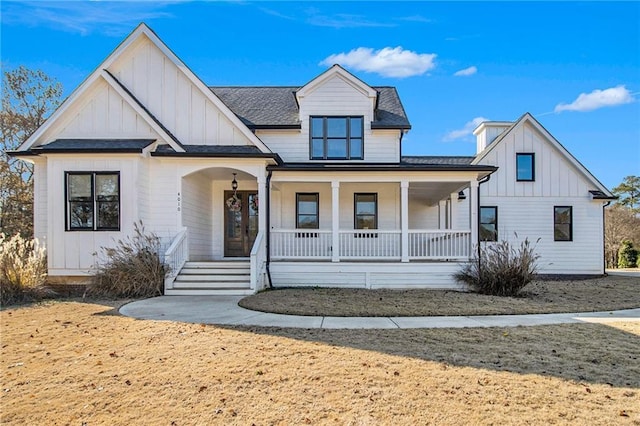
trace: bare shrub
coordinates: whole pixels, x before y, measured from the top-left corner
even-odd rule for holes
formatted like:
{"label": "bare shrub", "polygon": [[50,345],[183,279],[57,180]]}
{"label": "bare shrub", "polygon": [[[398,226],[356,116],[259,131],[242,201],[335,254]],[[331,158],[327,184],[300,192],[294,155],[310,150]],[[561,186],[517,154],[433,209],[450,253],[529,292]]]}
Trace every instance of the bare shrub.
{"label": "bare shrub", "polygon": [[481,247],[479,254],[475,253],[474,258],[453,276],[459,281],[465,283],[478,293],[499,296],[515,296],[529,283],[534,279],[537,268],[537,261],[540,257],[535,252],[535,245],[531,244],[527,238],[516,249],[509,242],[503,241],[493,244],[488,244]]}
{"label": "bare shrub", "polygon": [[29,301],[39,300],[54,293],[44,286],[46,278],[47,267],[46,252],[43,247],[38,246],[37,240],[24,238],[17,234],[8,240],[5,234],[0,234],[0,304],[6,305]]}
{"label": "bare shrub", "polygon": [[155,233],[146,233],[142,222],[134,224],[134,235],[117,241],[116,247],[102,247],[100,257],[103,261],[98,261],[95,268],[96,272],[91,283],[87,288],[86,294],[92,296],[101,296],[117,298],[131,298],[159,296],[163,294],[165,276],[168,271],[168,266],[161,261],[160,256],[161,241]]}

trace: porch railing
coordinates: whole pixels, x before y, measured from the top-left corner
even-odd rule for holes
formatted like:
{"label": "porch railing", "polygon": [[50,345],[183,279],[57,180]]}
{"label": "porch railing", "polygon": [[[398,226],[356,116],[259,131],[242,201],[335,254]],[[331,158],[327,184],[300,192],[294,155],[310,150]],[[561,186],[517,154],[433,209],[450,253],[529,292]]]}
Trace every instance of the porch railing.
{"label": "porch railing", "polygon": [[318,260],[330,259],[332,254],[332,230],[285,230],[280,229],[271,231],[271,259],[309,259]]}
{"label": "porch railing", "polygon": [[399,259],[401,256],[401,231],[397,230],[341,230],[339,233],[339,257],[346,259],[378,259],[382,258],[389,259]]}
{"label": "porch railing", "polygon": [[250,255],[250,279],[251,289],[255,291],[263,289],[265,286],[266,264],[266,258],[267,258],[265,233],[262,229],[258,234],[254,242]]}
{"label": "porch railing", "polygon": [[471,231],[461,230],[409,230],[409,259],[447,259],[468,258],[471,253]]}
{"label": "porch railing", "polygon": [[174,238],[164,255],[164,262],[169,266],[170,270],[165,279],[165,288],[169,289],[173,288],[173,282],[188,259],[189,254],[188,249],[188,245],[187,228],[183,228]]}
{"label": "porch railing", "polygon": [[[339,230],[338,235],[338,260],[362,260],[379,259],[398,260],[402,258],[402,232],[398,230]],[[332,258],[334,244],[332,230],[290,230],[276,229],[271,231],[271,259],[276,260],[328,260]],[[471,253],[471,230],[408,230],[408,259],[413,260],[428,260],[467,259]]]}

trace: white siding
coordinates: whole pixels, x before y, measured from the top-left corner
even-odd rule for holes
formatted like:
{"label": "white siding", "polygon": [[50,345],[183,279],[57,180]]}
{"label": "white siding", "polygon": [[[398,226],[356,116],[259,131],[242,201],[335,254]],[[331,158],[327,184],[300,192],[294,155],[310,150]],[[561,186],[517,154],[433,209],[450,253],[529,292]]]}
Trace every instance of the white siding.
{"label": "white siding", "polygon": [[[102,247],[114,246],[117,240],[133,234],[133,226],[137,218],[137,204],[138,194],[136,182],[138,171],[138,158],[133,156],[110,156],[104,155],[98,159],[87,156],[52,156],[48,158],[47,182],[48,192],[48,223],[49,257],[49,275],[75,275],[88,273],[95,262],[94,253],[100,253]],[[65,175],[66,171],[120,171],[120,215],[121,226],[120,231],[101,231],[97,232],[83,231],[66,231],[65,205]]]}
{"label": "white siding", "polygon": [[34,172],[33,176],[34,186],[34,237],[38,239],[42,245],[47,246],[47,234],[48,230],[47,225],[47,165],[46,160],[39,158],[34,160]]}
{"label": "white siding", "polygon": [[[603,274],[603,248],[602,203],[591,200],[588,190],[593,189],[586,177],[581,173],[545,138],[529,124],[525,122],[504,139],[482,160],[482,164],[491,164],[500,167],[488,182],[481,185],[481,206],[498,206],[498,224],[499,238],[517,242],[527,238],[533,242],[539,239],[537,251],[541,256],[539,263],[541,273],[560,274]],[[573,242],[555,242],[553,234],[553,206],[573,206]],[[516,182],[516,153],[535,153],[535,182]]]}
{"label": "white siding", "polygon": [[179,210],[180,206],[178,200],[182,195],[178,185],[177,163],[170,161],[161,161],[153,158],[149,160],[150,162],[149,172],[150,186],[150,208],[151,214],[149,218],[149,227],[161,237],[166,244],[177,234],[178,230]]}
{"label": "white siding", "polygon": [[273,262],[270,267],[273,287],[287,287],[291,286],[304,287],[380,288],[402,289],[413,288],[446,289],[464,290],[464,287],[453,278],[453,274],[460,270],[462,264],[455,262],[403,263],[357,263],[341,262],[337,263],[327,262]]}
{"label": "white siding", "polygon": [[103,80],[99,79],[94,84],[76,104],[72,105],[46,133],[41,140],[49,141],[59,138],[142,138],[159,139],[158,135],[142,117],[138,115],[118,93]]}
{"label": "white siding", "polygon": [[124,86],[128,88],[141,103],[183,143],[201,145],[248,145],[253,144],[188,78],[188,77],[149,40],[143,35],[108,68]]}
{"label": "white siding", "polygon": [[197,261],[202,260],[209,260],[212,258],[213,212],[212,188],[211,181],[205,175],[197,173],[186,177],[182,181],[182,225],[188,228],[189,260]]}
{"label": "white siding", "polygon": [[[538,262],[540,273],[555,274],[603,274],[602,210],[602,204],[577,197],[483,197],[481,201],[483,206],[498,206],[498,239],[507,240],[517,244],[527,238],[534,244],[537,240],[536,252],[541,256]],[[554,241],[554,206],[573,206],[573,241]]]}

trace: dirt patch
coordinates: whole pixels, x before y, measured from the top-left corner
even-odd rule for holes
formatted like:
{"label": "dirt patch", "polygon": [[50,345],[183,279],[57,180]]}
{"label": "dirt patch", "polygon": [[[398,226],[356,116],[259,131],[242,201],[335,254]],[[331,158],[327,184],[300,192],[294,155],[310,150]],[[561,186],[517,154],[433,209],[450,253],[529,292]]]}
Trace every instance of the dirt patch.
{"label": "dirt patch", "polygon": [[640,424],[640,322],[618,323],[614,325],[580,324],[509,328],[414,330],[343,330],[221,327],[160,321],[143,321],[109,314],[118,303],[55,302],[1,311],[0,390],[1,424],[39,424],[137,424],[178,425],[208,424],[271,425],[306,424],[392,424],[396,425],[461,424]]}
{"label": "dirt patch", "polygon": [[609,276],[596,279],[564,281],[535,281],[525,287],[521,297],[500,297],[453,291],[429,290],[378,290],[322,288],[293,288],[270,290],[242,299],[239,304],[245,308],[258,311],[288,314],[316,316],[430,316],[517,314],[571,312],[589,312],[633,308],[640,307],[640,277]]}

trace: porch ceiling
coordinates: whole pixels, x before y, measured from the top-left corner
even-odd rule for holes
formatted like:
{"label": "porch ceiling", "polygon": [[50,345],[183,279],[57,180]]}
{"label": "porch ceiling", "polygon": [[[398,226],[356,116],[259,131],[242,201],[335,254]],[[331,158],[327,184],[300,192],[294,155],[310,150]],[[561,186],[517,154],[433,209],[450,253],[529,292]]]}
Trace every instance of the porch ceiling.
{"label": "porch ceiling", "polygon": [[448,198],[450,194],[458,192],[469,186],[468,184],[457,182],[410,182],[409,187],[409,194],[410,198],[415,199],[425,200],[428,205],[436,205],[441,200]]}
{"label": "porch ceiling", "polygon": [[227,180],[231,182],[233,178],[233,173],[237,173],[236,178],[238,181],[243,180],[255,180],[255,177],[245,172],[229,167],[211,167],[194,172],[192,175],[204,176],[208,179],[213,180]]}

